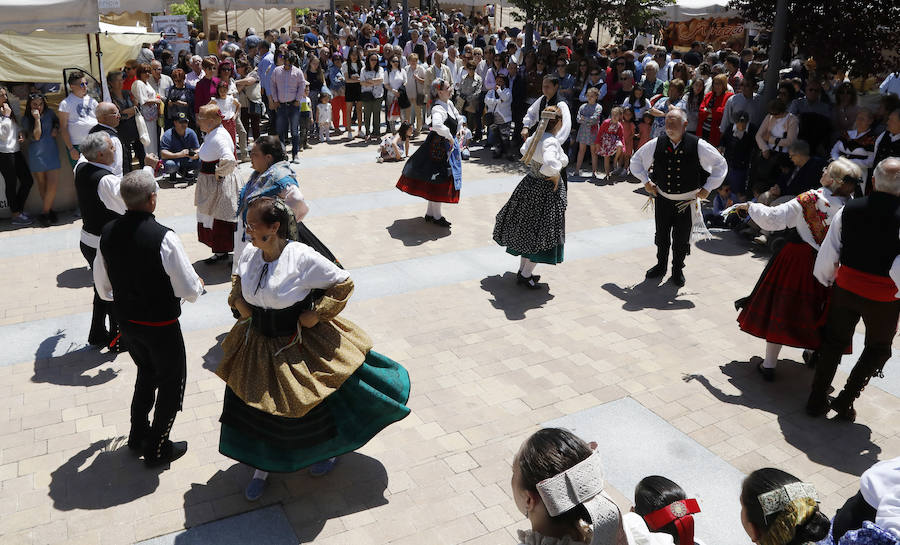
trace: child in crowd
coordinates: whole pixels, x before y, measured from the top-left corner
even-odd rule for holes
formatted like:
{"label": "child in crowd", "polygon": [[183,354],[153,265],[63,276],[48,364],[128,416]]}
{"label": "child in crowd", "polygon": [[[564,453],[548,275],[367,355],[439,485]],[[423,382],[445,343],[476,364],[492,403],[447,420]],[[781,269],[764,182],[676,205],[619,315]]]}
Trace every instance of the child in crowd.
{"label": "child in crowd", "polygon": [[632,90],[630,96],[626,98],[622,105],[623,108],[629,108],[634,109],[635,117],[639,118],[643,116],[646,111],[647,113],[652,106],[644,95],[644,90],[640,85],[636,85]]}
{"label": "child in crowd", "polygon": [[716,191],[713,201],[712,211],[707,210],[703,210],[703,214],[705,222],[708,227],[726,227],[734,229],[742,226],[743,222],[737,214],[730,214],[728,218],[723,218],[720,213],[732,205],[742,202],[736,194],[731,191],[730,184],[726,179]]}
{"label": "child in crowd", "polygon": [[319,96],[319,103],[317,107],[318,130],[319,142],[325,141],[330,142],[330,133],[332,126],[332,114],[331,95],[327,90],[323,88]]}
{"label": "child in crowd", "polygon": [[303,93],[303,97],[300,101],[300,109],[299,136],[300,142],[296,149],[310,149],[308,142],[308,137],[312,122],[312,106],[311,101],[308,95],[308,86]]}
{"label": "child in crowd", "polygon": [[617,165],[623,148],[624,134],[623,126],[621,122],[623,113],[622,107],[613,107],[610,118],[604,120],[600,126],[595,142],[597,147],[597,154],[604,158],[604,171],[607,176],[615,173],[610,170],[610,160],[614,157],[613,166]]}
{"label": "child in crowd", "polygon": [[755,141],[754,131],[749,122],[749,114],[741,110],[734,125],[722,135],[720,142],[720,151],[726,159],[728,166],[728,173],[725,180],[738,195],[742,201],[746,199],[747,191],[746,185],[748,177],[751,155],[754,149]]}
{"label": "child in crowd", "polygon": [[[394,135],[385,135],[382,139],[379,149],[379,154],[376,162],[381,163],[387,161],[391,162],[403,160],[409,156],[410,141],[412,133],[412,126],[407,122],[402,122],[396,134]],[[403,152],[400,151],[402,146]]]}
{"label": "child in crowd", "polygon": [[580,106],[577,116],[577,121],[579,125],[576,140],[579,146],[575,168],[571,175],[579,177],[586,149],[591,148],[592,177],[597,177],[598,162],[595,141],[597,137],[603,107],[598,103],[599,93],[598,88],[589,88],[586,93],[588,102]]}
{"label": "child in crowd", "polygon": [[[700,513],[700,508],[696,499],[689,499],[683,489],[677,484],[666,477],[658,476],[650,476],[641,480],[635,488],[634,513],[640,516],[650,532],[661,534],[668,534],[673,540],[665,539],[671,544],[674,540],[674,545],[694,545],[700,542],[694,538],[694,525],[693,514]],[[640,527],[639,521],[628,525]]]}
{"label": "child in crowd", "polygon": [[630,175],[630,163],[634,150],[636,131],[634,110],[630,108],[623,108],[623,114],[622,125],[624,133],[622,158],[624,165],[625,173]]}
{"label": "child in crowd", "polygon": [[772,468],[763,468],[753,472],[743,482],[740,500],[742,510],[741,517],[745,531],[753,542],[760,545],[782,545],[816,543],[828,535],[830,527],[830,519],[819,510],[817,492],[812,484],[802,482],[792,475],[781,470]]}
{"label": "child in crowd", "polygon": [[217,84],[215,101],[218,106],[223,117],[222,126],[226,128],[234,143],[236,144],[236,118],[240,111],[240,102],[232,95],[228,94],[229,88],[229,82],[221,81]]}
{"label": "child in crowd", "polygon": [[467,144],[471,141],[473,135],[471,131],[467,126],[465,118],[461,119],[460,127],[458,130],[457,136],[460,148],[461,156],[462,160],[468,160],[470,157],[470,151]]}
{"label": "child in crowd", "polygon": [[[648,142],[651,136],[654,119],[652,115],[648,112],[645,111],[638,126],[638,141],[636,149],[638,149]],[[636,110],[634,115],[637,115]]]}

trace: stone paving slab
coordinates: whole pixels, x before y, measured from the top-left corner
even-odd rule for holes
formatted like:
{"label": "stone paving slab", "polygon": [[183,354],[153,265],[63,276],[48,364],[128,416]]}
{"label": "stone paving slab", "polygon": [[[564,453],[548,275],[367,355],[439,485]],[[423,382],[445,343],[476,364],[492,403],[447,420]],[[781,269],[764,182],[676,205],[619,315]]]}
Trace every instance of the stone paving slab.
{"label": "stone paving slab", "polygon": [[185,531],[177,532],[139,542],[135,545],[245,545],[249,543],[264,543],[268,545],[295,545],[298,540],[283,509],[279,506],[272,506],[197,526]]}

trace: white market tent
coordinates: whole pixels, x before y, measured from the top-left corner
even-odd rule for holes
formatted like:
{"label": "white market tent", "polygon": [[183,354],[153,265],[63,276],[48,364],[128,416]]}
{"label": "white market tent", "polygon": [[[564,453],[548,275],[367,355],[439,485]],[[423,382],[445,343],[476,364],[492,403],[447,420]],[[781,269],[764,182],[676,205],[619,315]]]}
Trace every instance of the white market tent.
{"label": "white market tent", "polygon": [[661,19],[670,22],[681,22],[696,18],[727,17],[735,17],[740,16],[738,12],[727,8],[728,0],[678,0],[675,4],[655,9]]}

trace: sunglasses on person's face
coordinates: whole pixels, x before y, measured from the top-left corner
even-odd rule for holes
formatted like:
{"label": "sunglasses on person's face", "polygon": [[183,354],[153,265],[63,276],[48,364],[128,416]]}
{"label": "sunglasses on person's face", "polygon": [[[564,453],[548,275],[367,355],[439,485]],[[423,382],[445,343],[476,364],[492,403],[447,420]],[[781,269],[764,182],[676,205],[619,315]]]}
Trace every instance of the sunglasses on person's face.
{"label": "sunglasses on person's face", "polygon": [[590,75],[593,76],[598,76],[600,75],[599,72],[591,72]]}
{"label": "sunglasses on person's face", "polygon": [[231,72],[233,68],[223,67],[220,70],[222,71]]}
{"label": "sunglasses on person's face", "polygon": [[88,84],[85,82],[81,82],[80,81],[79,86],[83,88],[87,88]]}

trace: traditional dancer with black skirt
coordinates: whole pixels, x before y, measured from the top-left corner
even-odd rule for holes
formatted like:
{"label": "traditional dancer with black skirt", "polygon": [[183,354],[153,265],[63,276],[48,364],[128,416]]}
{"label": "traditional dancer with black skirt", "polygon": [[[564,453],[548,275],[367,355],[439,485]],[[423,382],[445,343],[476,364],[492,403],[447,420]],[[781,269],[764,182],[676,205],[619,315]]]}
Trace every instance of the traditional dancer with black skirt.
{"label": "traditional dancer with black skirt", "polygon": [[772,207],[757,203],[743,203],[734,208],[740,214],[746,213],[763,229],[773,231],[789,230],[786,243],[771,259],[750,295],[734,303],[741,311],[737,319],[741,330],[766,340],[765,359],[756,366],[766,381],[774,381],[779,352],[784,345],[810,350],[817,350],[821,342],[820,328],[824,323],[829,291],[815,280],[813,270],[818,250],[828,231],[831,220],[857,188],[862,172],[858,165],[845,158],[840,158],[828,164],[821,177],[822,188],[808,191],[785,203]]}
{"label": "traditional dancer with black skirt", "polygon": [[520,257],[521,261],[517,277],[517,284],[524,285],[531,289],[537,289],[539,277],[532,274],[536,264],[541,263],[554,265],[562,262],[565,237],[565,212],[567,204],[567,187],[561,182],[560,173],[568,165],[568,159],[556,136],[556,130],[561,121],[561,110],[556,106],[549,106],[541,113],[541,122],[536,132],[526,140],[521,149],[523,160],[529,167],[530,171],[520,182],[507,202],[497,214],[493,237],[498,244],[507,247],[506,252]]}
{"label": "traditional dancer with black skirt", "polygon": [[240,257],[229,303],[242,316],[222,343],[225,356],[215,374],[226,381],[219,450],[223,454],[257,469],[244,494],[251,502],[262,495],[269,472],[290,472],[309,467],[311,476],[321,476],[332,470],[337,457],[361,447],[385,427],[408,416],[409,377],[404,367],[372,350],[372,341],[358,326],[338,316],[347,303],[354,287],[348,273],[311,247],[298,241],[297,225],[288,206],[278,198],[260,197],[249,204],[245,226],[250,243]]}
{"label": "traditional dancer with black skirt", "polygon": [[461,116],[449,99],[452,92],[450,83],[437,78],[431,85],[431,93],[433,98],[431,130],[425,141],[407,161],[396,187],[405,193],[427,199],[428,205],[424,220],[442,227],[448,228],[452,225],[441,213],[441,203],[458,203],[460,197],[461,181],[461,155],[456,136]]}
{"label": "traditional dancer with black skirt", "polygon": [[234,248],[234,235],[237,227],[236,218],[239,185],[236,171],[235,146],[230,134],[222,124],[223,118],[218,106],[213,103],[201,107],[197,117],[198,127],[207,134],[199,150],[200,169],[195,190],[195,201],[198,223],[197,228],[199,241],[212,249],[214,255],[204,261],[208,264],[213,264],[227,259],[228,255]]}

